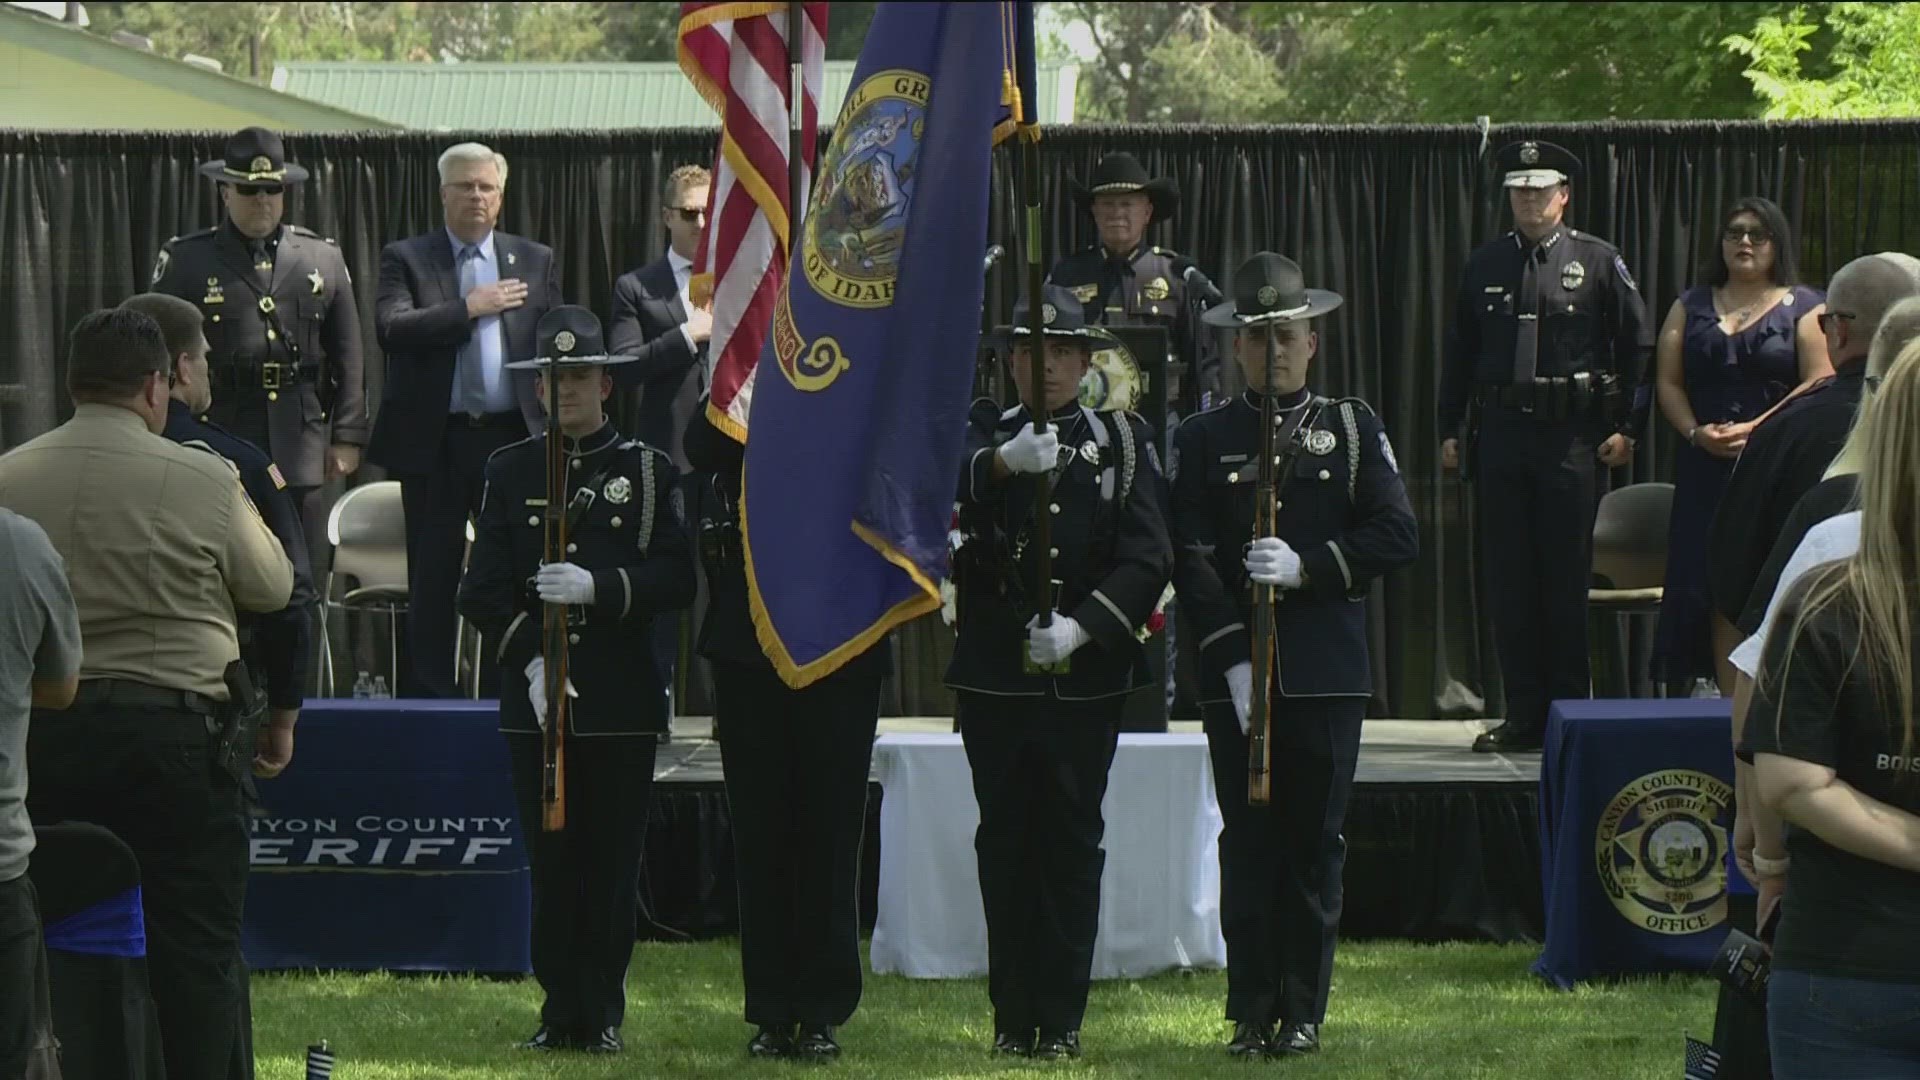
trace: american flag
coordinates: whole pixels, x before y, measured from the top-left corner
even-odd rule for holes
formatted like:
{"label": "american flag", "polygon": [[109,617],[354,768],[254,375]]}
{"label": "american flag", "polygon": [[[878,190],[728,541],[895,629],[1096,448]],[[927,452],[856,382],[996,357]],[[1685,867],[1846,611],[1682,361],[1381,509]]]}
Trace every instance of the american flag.
{"label": "american flag", "polygon": [[800,10],[798,55],[802,66],[801,136],[802,200],[810,187],[824,65],[828,3],[683,2],[677,40],[679,64],[723,122],[711,189],[707,228],[695,256],[691,291],[696,303],[710,297],[713,323],[708,349],[711,421],[736,439],[745,442],[754,375],[790,263],[788,154],[792,91],[787,44],[795,10]]}
{"label": "american flag", "polygon": [[1709,1044],[1687,1036],[1685,1057],[1684,1080],[1716,1080],[1721,1059],[1719,1053]]}

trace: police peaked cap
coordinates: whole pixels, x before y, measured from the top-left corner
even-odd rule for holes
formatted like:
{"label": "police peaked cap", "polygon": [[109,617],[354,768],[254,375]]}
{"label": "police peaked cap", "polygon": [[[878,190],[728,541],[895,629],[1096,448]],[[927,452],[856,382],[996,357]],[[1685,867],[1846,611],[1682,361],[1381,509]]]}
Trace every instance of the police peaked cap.
{"label": "police peaked cap", "polygon": [[1570,151],[1550,142],[1528,140],[1506,144],[1496,154],[1497,169],[1503,174],[1503,186],[1536,189],[1552,187],[1569,182],[1582,171],[1582,161]]}

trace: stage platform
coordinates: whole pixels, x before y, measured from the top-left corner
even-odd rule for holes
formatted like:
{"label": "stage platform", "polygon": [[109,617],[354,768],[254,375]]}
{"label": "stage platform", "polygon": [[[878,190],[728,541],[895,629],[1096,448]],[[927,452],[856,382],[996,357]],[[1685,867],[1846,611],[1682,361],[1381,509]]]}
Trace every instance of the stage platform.
{"label": "stage platform", "polygon": [[[1374,720],[1366,722],[1346,834],[1349,848],[1342,930],[1347,936],[1437,940],[1540,941],[1543,936],[1537,794],[1540,754],[1484,755],[1471,753],[1471,743],[1492,721]],[[730,933],[738,924],[721,756],[707,717],[679,717],[657,757],[653,826],[649,831],[643,897],[657,937]],[[870,786],[862,878],[862,922],[871,929],[878,876],[880,784]],[[950,717],[882,718],[881,733],[944,733],[953,730]],[[1175,722],[1171,731],[1199,731],[1198,722]]]}

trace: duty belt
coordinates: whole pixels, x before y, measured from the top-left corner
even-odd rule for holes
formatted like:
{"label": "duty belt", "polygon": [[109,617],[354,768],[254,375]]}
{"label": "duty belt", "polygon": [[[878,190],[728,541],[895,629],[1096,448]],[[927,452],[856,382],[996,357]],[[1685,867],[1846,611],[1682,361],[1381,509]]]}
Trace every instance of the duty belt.
{"label": "duty belt", "polygon": [[134,681],[110,678],[99,678],[82,681],[73,702],[75,707],[103,707],[160,709],[189,712],[211,717],[221,709],[221,703],[205,695],[194,692],[164,688]]}
{"label": "duty belt", "polygon": [[1604,412],[1609,398],[1619,392],[1616,380],[1610,373],[1597,376],[1582,373],[1572,377],[1546,377],[1534,379],[1531,383],[1515,385],[1483,385],[1476,387],[1474,397],[1477,404],[1562,417]]}
{"label": "duty belt", "polygon": [[318,382],[321,365],[309,363],[268,362],[256,365],[233,363],[216,366],[212,372],[211,381],[216,389],[251,389],[274,390]]}

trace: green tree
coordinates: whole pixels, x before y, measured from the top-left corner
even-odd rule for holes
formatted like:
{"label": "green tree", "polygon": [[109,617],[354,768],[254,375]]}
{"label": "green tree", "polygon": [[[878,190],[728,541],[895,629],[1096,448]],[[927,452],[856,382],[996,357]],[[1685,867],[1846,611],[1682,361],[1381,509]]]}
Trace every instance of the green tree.
{"label": "green tree", "polygon": [[[1084,74],[1078,115],[1081,120],[1138,123],[1259,122],[1279,119],[1287,96],[1284,72],[1298,43],[1297,27],[1283,20],[1263,21],[1253,14],[1259,7],[1306,8],[1304,4],[1067,2],[1052,4],[1051,20],[1061,24],[1079,23],[1090,33],[1095,54]],[[1059,54],[1058,44],[1048,48],[1050,58]]]}
{"label": "green tree", "polygon": [[[655,2],[604,3],[607,51],[617,59],[638,62],[675,61],[680,4]],[[878,3],[834,0],[829,4],[825,54],[829,60],[857,60]]]}
{"label": "green tree", "polygon": [[1747,60],[1745,74],[1770,119],[1827,118],[1863,118],[1920,115],[1920,4],[1832,3],[1819,13],[1804,6],[1760,19],[1750,33],[1729,36],[1724,43],[1730,52]]}

